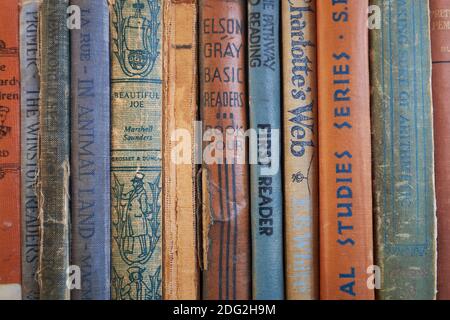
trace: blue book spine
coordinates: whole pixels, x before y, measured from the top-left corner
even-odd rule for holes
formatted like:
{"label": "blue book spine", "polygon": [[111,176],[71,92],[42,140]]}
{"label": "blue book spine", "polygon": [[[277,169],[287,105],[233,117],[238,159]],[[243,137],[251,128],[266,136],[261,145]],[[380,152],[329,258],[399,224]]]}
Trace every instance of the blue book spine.
{"label": "blue book spine", "polygon": [[[281,110],[280,92],[281,88],[279,30],[280,5],[279,1],[272,1],[269,6],[261,1],[248,1],[248,49],[250,128],[256,132],[257,142],[257,162],[253,161],[251,167],[251,210],[252,232],[252,252],[253,258],[252,269],[253,299],[275,300],[284,298],[283,237],[282,217],[283,211],[282,182],[279,151],[281,143],[280,136]],[[250,158],[256,159],[251,153]]]}
{"label": "blue book spine", "polygon": [[38,168],[39,99],[39,91],[38,48],[39,0],[23,0],[21,4],[20,19],[20,55],[21,77],[21,162],[22,176],[21,180],[22,240],[22,300],[39,300],[39,287],[36,274],[39,266],[39,232],[38,203],[36,184]]}
{"label": "blue book spine", "polygon": [[[110,75],[109,42],[109,11],[107,1],[72,0],[71,5],[78,6],[81,18],[79,28],[75,24],[71,30],[71,128],[72,196],[72,231],[71,264],[79,267],[81,272],[81,286],[74,286],[70,298],[78,300],[110,300]],[[77,7],[73,7],[72,16],[76,22]]]}

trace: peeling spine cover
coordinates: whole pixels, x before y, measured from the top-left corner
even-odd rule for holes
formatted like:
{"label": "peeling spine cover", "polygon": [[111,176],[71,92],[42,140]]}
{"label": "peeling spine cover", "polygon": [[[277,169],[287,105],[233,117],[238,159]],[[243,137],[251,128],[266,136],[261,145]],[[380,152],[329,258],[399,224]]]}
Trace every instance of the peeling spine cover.
{"label": "peeling spine cover", "polygon": [[285,225],[286,299],[303,300],[315,299],[319,298],[318,216],[319,212],[318,207],[318,130],[317,107],[316,20],[316,1],[298,0],[293,1],[283,0],[282,5],[283,91],[284,106],[283,110],[284,124],[284,181]]}
{"label": "peeling spine cover", "polygon": [[436,236],[434,174],[432,106],[431,99],[431,69],[429,15],[428,0],[387,1],[373,0],[370,4],[380,6],[382,16],[381,29],[371,30],[372,108],[374,185],[374,209],[376,229],[376,263],[381,269],[381,289],[377,292],[379,299],[410,299],[415,300],[434,299],[436,292]]}
{"label": "peeling spine cover", "polygon": [[21,268],[20,245],[20,185],[20,85],[19,54],[19,0],[2,0],[0,15],[0,146],[0,299],[20,299]]}
{"label": "peeling spine cover", "polygon": [[[244,149],[236,147],[243,143],[227,136],[226,131],[228,127],[238,135],[247,129],[246,66],[246,20],[245,16],[247,0],[201,0],[199,4],[200,62],[200,107],[205,137],[212,138],[205,147],[203,171],[208,174],[204,178],[204,196],[203,217],[205,269],[203,273],[203,299],[233,299],[245,300],[251,297],[249,202],[248,165],[238,163],[237,156],[245,156]],[[232,52],[224,53],[228,45]]]}
{"label": "peeling spine cover", "polygon": [[199,268],[197,256],[197,201],[196,197],[197,185],[196,176],[197,170],[194,155],[195,146],[194,127],[197,116],[197,0],[164,0],[164,59],[163,106],[163,147],[164,158],[163,175],[163,192],[164,196],[163,209],[163,298],[167,300],[194,300],[199,299]]}
{"label": "peeling spine cover", "polygon": [[72,173],[71,180],[72,229],[71,246],[71,265],[79,266],[81,274],[81,288],[72,289],[70,298],[78,300],[109,300],[110,295],[110,109],[109,11],[107,0],[71,0],[71,5],[77,5],[81,12],[81,29],[71,29],[71,35],[71,160]]}
{"label": "peeling spine cover", "polygon": [[49,0],[41,3],[40,10],[40,56],[41,84],[40,117],[39,174],[38,180],[40,227],[41,237],[39,260],[40,268],[38,272],[40,288],[40,299],[47,300],[59,300],[70,299],[70,293],[66,283],[69,263],[69,189],[70,167],[69,161],[70,149],[70,120],[69,90],[70,86],[69,71],[70,58],[69,53],[69,30],[66,23],[68,0]]}
{"label": "peeling spine cover", "polygon": [[437,275],[438,284],[437,291],[439,300],[450,300],[450,199],[449,195],[450,191],[450,150],[449,146],[450,130],[450,106],[449,102],[450,98],[449,94],[450,90],[450,53],[448,49],[450,46],[450,0],[430,0],[430,15],[432,59],[433,62],[432,71],[434,125],[435,155],[435,172],[438,228],[437,251],[438,272]]}
{"label": "peeling spine cover", "polygon": [[368,27],[367,29],[368,0],[355,1],[317,1],[318,51],[319,126],[320,130],[319,138],[320,228],[320,299],[374,299],[374,290],[368,287],[366,270],[373,265],[373,253],[371,161],[370,111]]}
{"label": "peeling spine cover", "polygon": [[161,129],[162,123],[162,59],[163,55],[162,34],[162,0],[110,0],[111,78],[111,129],[111,252],[111,294],[113,300],[158,300],[162,298],[162,240],[161,229],[162,213],[161,209],[162,197],[161,191],[162,181]]}
{"label": "peeling spine cover", "polygon": [[23,300],[34,300],[39,299],[39,287],[37,279],[37,273],[39,266],[39,228],[37,183],[38,161],[39,110],[39,52],[38,48],[39,44],[38,30],[39,20],[39,0],[22,0],[20,16],[20,38],[21,94],[21,148],[22,186],[21,190],[22,202],[22,290]]}

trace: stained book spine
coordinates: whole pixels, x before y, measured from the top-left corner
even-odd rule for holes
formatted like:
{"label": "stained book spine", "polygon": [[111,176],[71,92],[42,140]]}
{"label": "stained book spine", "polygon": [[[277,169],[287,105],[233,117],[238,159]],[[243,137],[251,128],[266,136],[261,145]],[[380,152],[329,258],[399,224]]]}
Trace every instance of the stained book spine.
{"label": "stained book spine", "polygon": [[247,124],[246,70],[245,66],[246,42],[246,34],[245,13],[247,2],[240,0],[201,0],[199,4],[200,18],[199,24],[200,40],[200,108],[203,125],[203,139],[207,139],[203,154],[203,255],[203,299],[249,299],[251,283],[250,258],[248,166],[245,159],[246,155],[244,136]]}
{"label": "stained book spine", "polygon": [[320,226],[320,299],[374,299],[374,290],[367,285],[367,269],[373,265],[371,159],[368,37],[367,21],[368,9],[368,0],[349,1],[317,1],[318,58],[319,125],[320,131],[319,140]]}
{"label": "stained book spine", "polygon": [[80,267],[81,277],[80,288],[75,287],[71,292],[71,298],[78,300],[109,300],[110,294],[110,118],[109,27],[109,13],[107,1],[71,0],[71,4],[80,7],[81,17],[80,29],[75,28],[71,30],[71,169],[71,224],[72,230],[71,245],[71,264]]}
{"label": "stained book spine", "polygon": [[266,3],[248,1],[248,32],[249,54],[248,62],[249,82],[249,94],[250,128],[255,131],[257,140],[250,143],[257,144],[257,164],[251,164],[251,177],[250,181],[251,189],[252,260],[252,272],[253,298],[267,300],[284,299],[283,234],[283,199],[280,162],[281,128],[281,122],[280,93],[281,87],[279,33],[280,13],[280,5],[278,1]]}
{"label": "stained book spine", "polygon": [[21,178],[20,163],[20,83],[19,56],[19,0],[4,0],[1,5],[0,16],[0,299],[21,299],[21,294],[20,219],[21,214],[20,209],[20,182]]}
{"label": "stained book spine", "polygon": [[[197,186],[196,176],[197,168],[194,160],[194,141],[195,129],[194,125],[197,117],[197,0],[165,0],[164,5],[164,79],[163,93],[164,97],[163,122],[163,143],[164,147],[163,186],[164,201],[163,206],[163,298],[169,300],[195,300],[200,298],[199,268],[197,249],[197,200],[196,196]],[[183,151],[179,153],[179,139],[186,139],[190,137],[190,143],[181,144]]]}
{"label": "stained book spine", "polygon": [[450,199],[449,195],[450,191],[450,148],[448,147],[450,140],[450,106],[448,102],[450,99],[450,84],[448,80],[450,76],[450,30],[450,0],[430,0],[430,14],[431,36],[432,60],[433,61],[432,70],[433,107],[434,115],[435,168],[436,190],[438,232],[437,245],[437,285],[438,299],[443,300],[450,300]]}
{"label": "stained book spine", "polygon": [[111,263],[111,294],[113,300],[156,300],[162,298],[161,273],[162,264],[161,213],[162,158],[161,154],[162,98],[162,0],[135,1],[131,0],[111,0],[110,4],[111,28],[111,124],[112,128],[111,155],[111,246],[112,250]]}
{"label": "stained book spine", "polygon": [[381,299],[431,299],[435,297],[436,284],[435,197],[433,175],[433,134],[430,80],[431,66],[429,28],[429,1],[407,1],[371,1],[371,4],[379,6],[382,14],[381,29],[371,30],[372,105],[374,189],[374,202],[376,230],[376,263],[381,269],[381,288],[378,292]]}
{"label": "stained book spine", "polygon": [[41,237],[39,260],[39,270],[40,298],[46,300],[61,300],[70,298],[70,293],[66,284],[69,261],[69,219],[70,215],[69,204],[69,186],[70,167],[69,163],[70,147],[70,118],[69,90],[70,86],[69,69],[69,33],[66,22],[68,0],[49,0],[41,3],[40,10],[40,71],[41,75],[40,82],[41,91],[40,114],[39,176],[38,180],[40,228]]}
{"label": "stained book spine", "polygon": [[286,272],[286,299],[315,299],[319,298],[318,214],[318,176],[317,93],[316,79],[317,75],[316,56],[316,1],[297,0],[293,1],[283,0],[282,5],[283,89],[284,109],[283,107],[284,155],[285,250]]}
{"label": "stained book spine", "polygon": [[22,176],[21,181],[22,243],[22,299],[27,300],[39,300],[39,287],[37,279],[37,273],[39,266],[39,228],[38,205],[38,196],[36,186],[38,165],[39,107],[39,53],[38,31],[39,19],[39,0],[22,0],[20,16],[20,57],[21,79],[21,165]]}

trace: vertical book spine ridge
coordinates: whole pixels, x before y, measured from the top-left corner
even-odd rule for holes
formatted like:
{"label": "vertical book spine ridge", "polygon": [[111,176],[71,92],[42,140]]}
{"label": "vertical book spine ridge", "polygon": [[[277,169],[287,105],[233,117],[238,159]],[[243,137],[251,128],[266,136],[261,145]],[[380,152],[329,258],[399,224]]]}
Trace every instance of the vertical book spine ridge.
{"label": "vertical book spine ridge", "polygon": [[[195,300],[200,298],[200,285],[197,246],[197,206],[198,202],[196,198],[197,186],[197,167],[194,159],[195,123],[197,115],[197,0],[178,1],[174,0],[165,0],[164,5],[164,81],[163,92],[164,96],[163,123],[164,141],[163,146],[164,162],[163,173],[164,181],[163,188],[164,198],[163,209],[164,213],[163,222],[163,298],[167,300]],[[173,137],[190,140],[190,143],[183,144],[183,156],[179,157],[177,152],[179,145],[175,142]]]}
{"label": "vertical book spine ridge", "polygon": [[[249,201],[248,166],[242,158],[246,156],[246,149],[237,147],[245,145],[243,140],[239,141],[247,127],[246,64],[246,27],[245,20],[246,0],[201,0],[199,4],[200,14],[199,28],[200,36],[200,108],[204,131],[204,138],[211,137],[204,151],[203,182],[203,255],[204,259],[203,286],[203,299],[248,300],[251,295]],[[233,48],[231,52],[226,52],[226,47]],[[224,21],[228,27],[224,27]]]}
{"label": "vertical book spine ridge", "polygon": [[317,1],[318,51],[319,126],[320,130],[319,143],[320,163],[319,167],[320,201],[320,299],[360,299],[365,300],[374,298],[374,290],[367,285],[367,269],[373,265],[372,198],[370,108],[368,29],[367,26],[368,0],[356,1]]}
{"label": "vertical book spine ridge", "polygon": [[20,17],[21,89],[21,159],[22,178],[21,182],[22,204],[22,290],[23,300],[39,300],[39,287],[37,279],[37,273],[39,266],[39,228],[37,183],[38,158],[39,112],[39,100],[40,96],[39,89],[39,35],[39,0],[32,1],[22,1]]}
{"label": "vertical book spine ridge", "polygon": [[111,294],[113,300],[158,300],[162,298],[162,246],[161,229],[162,213],[161,209],[162,163],[161,147],[162,105],[162,9],[163,0],[150,0],[137,2],[130,0],[110,0],[111,78],[111,223],[111,273]]}
{"label": "vertical book spine ridge", "polygon": [[431,69],[429,15],[429,1],[384,1],[372,0],[371,4],[379,6],[382,14],[381,29],[371,30],[372,109],[374,191],[374,206],[376,237],[376,264],[381,268],[381,290],[377,291],[379,299],[434,299],[436,292],[436,238],[434,174],[432,106],[431,97]]}
{"label": "vertical book spine ridge", "polygon": [[285,253],[286,267],[286,299],[303,300],[315,299],[319,298],[318,215],[318,185],[318,130],[317,107],[317,64],[316,53],[317,49],[316,32],[316,1],[298,0],[292,1],[282,0],[283,92],[284,106],[283,110],[284,152]]}
{"label": "vertical book spine ridge", "polygon": [[19,0],[4,0],[1,5],[0,16],[0,146],[0,299],[21,299],[21,291],[20,220],[21,187],[20,152],[20,80],[19,35]]}
{"label": "vertical book spine ridge", "polygon": [[70,211],[69,207],[70,171],[70,108],[69,100],[70,84],[70,71],[69,32],[66,21],[68,0],[49,0],[41,3],[40,10],[40,67],[41,72],[40,85],[41,89],[40,114],[39,175],[38,179],[40,228],[41,238],[39,260],[39,269],[40,299],[47,300],[65,300],[70,299],[70,292],[67,285],[69,261],[69,229]]}
{"label": "vertical book spine ridge", "polygon": [[71,0],[71,4],[80,7],[81,21],[80,29],[75,28],[71,30],[71,162],[72,171],[71,180],[72,228],[71,245],[71,264],[80,267],[81,277],[81,288],[75,287],[71,292],[71,298],[78,300],[109,300],[110,296],[110,106],[109,13],[107,1]]}
{"label": "vertical book spine ridge", "polygon": [[[258,164],[251,164],[251,176],[250,180],[251,190],[252,249],[252,272],[253,298],[267,300],[284,299],[283,238],[283,198],[280,162],[281,126],[280,90],[281,89],[279,32],[280,14],[280,5],[276,0],[269,5],[259,2],[255,4],[248,2],[248,33],[249,53],[248,57],[250,128],[255,131],[257,139],[249,142],[257,146]],[[267,51],[263,48],[273,48]]]}

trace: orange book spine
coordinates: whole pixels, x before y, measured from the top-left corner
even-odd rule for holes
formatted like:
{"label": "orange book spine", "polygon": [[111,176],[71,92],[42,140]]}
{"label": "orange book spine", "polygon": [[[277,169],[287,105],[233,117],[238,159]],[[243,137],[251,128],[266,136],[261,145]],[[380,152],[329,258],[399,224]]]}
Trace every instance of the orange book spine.
{"label": "orange book spine", "polygon": [[2,0],[0,12],[0,299],[20,299],[20,274],[21,270],[20,265],[20,144],[20,114],[19,49],[19,35],[19,11],[18,0]]}
{"label": "orange book spine", "polygon": [[320,299],[374,299],[374,290],[367,285],[368,276],[367,270],[373,263],[372,195],[371,180],[370,92],[369,85],[368,27],[367,29],[368,0],[356,1],[317,1],[318,50],[319,134],[320,238]]}

